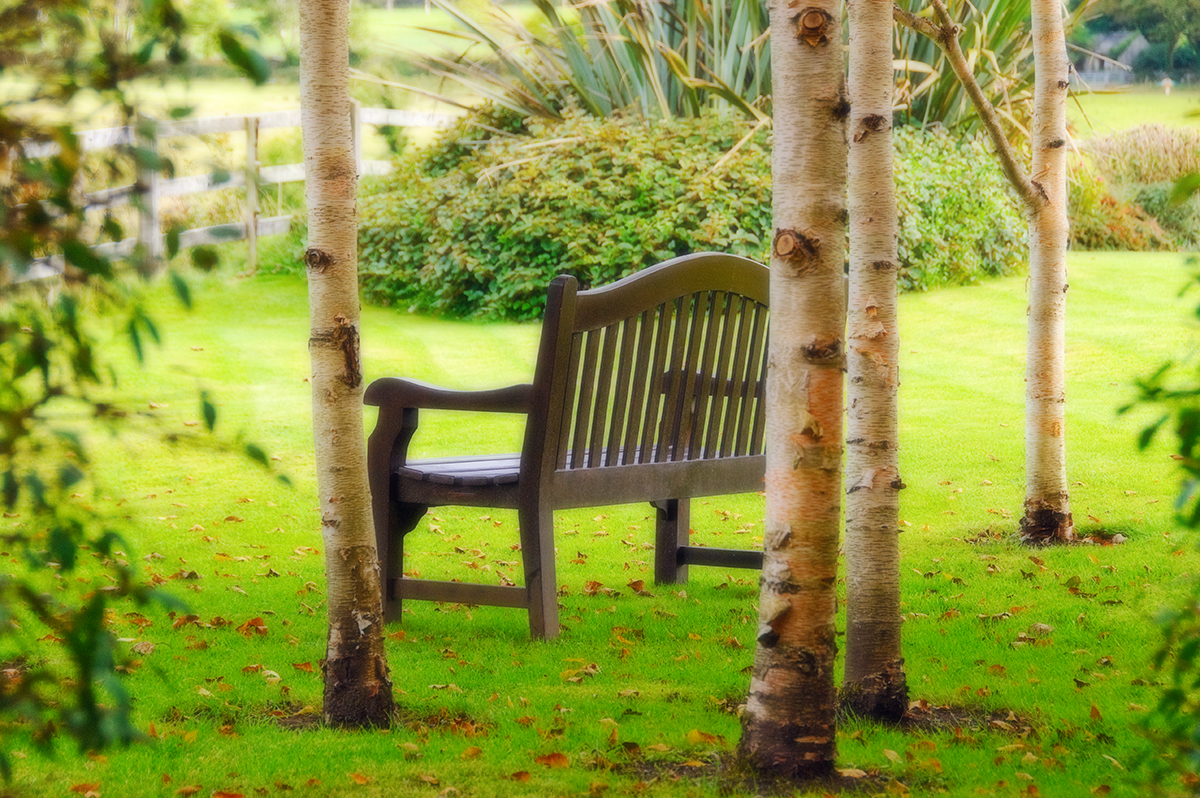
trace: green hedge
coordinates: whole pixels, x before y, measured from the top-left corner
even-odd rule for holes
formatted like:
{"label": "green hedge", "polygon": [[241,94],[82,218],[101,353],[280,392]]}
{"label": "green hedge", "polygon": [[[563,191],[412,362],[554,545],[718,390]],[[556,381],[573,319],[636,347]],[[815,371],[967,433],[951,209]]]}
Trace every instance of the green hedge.
{"label": "green hedge", "polygon": [[[771,210],[770,157],[766,131],[760,131],[734,149],[749,131],[743,121],[716,117],[646,123],[573,117],[560,122],[518,120],[491,111],[446,130],[433,145],[399,164],[378,193],[363,199],[360,229],[360,266],[365,294],[371,301],[446,315],[533,318],[541,315],[547,283],[557,274],[572,273],[586,286],[604,284],[665,259],[695,251],[718,250],[764,259],[770,239]],[[1012,272],[1024,262],[1024,222],[993,159],[981,142],[960,143],[944,134],[898,131],[896,164],[899,183],[901,281],[905,288],[918,290]]]}

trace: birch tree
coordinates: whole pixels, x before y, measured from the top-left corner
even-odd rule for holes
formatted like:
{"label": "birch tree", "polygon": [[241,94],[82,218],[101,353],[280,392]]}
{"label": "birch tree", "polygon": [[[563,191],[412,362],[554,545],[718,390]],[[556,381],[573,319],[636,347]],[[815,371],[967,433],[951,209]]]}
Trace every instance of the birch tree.
{"label": "birch tree", "polygon": [[324,719],[334,726],[388,725],[394,699],[385,656],[379,570],[367,476],[362,404],[363,383],[359,344],[359,305],[357,271],[356,165],[352,140],[348,53],[349,0],[307,0],[300,4],[302,128],[308,215],[309,245],[305,255],[309,287],[314,441],[327,578],[329,627],[324,673]]}
{"label": "birch tree", "polygon": [[772,308],[766,407],[767,442],[765,559],[760,584],[760,613],[755,660],[743,725],[741,754],[753,768],[791,777],[814,777],[830,772],[834,764],[836,695],[834,680],[837,555],[840,526],[845,304],[843,269],[845,245],[846,118],[850,110],[845,96],[841,0],[773,0],[769,4],[774,92],[773,201],[774,228],[770,285]]}
{"label": "birch tree", "polygon": [[1010,141],[1005,136],[999,116],[983,94],[957,41],[961,30],[950,15],[943,0],[930,0],[937,24],[894,6],[893,13],[899,22],[930,37],[939,45],[982,119],[1006,175],[1024,205],[1029,228],[1030,266],[1026,378],[1025,444],[1026,452],[1026,495],[1020,528],[1023,541],[1040,545],[1073,540],[1074,534],[1066,470],[1065,423],[1065,301],[1068,288],[1066,261],[1068,238],[1066,171],[1067,146],[1066,107],[1069,85],[1069,67],[1064,34],[1064,8],[1061,0],[1031,0],[1035,70],[1034,108],[1031,132],[1033,156],[1032,175],[1025,172]]}
{"label": "birch tree", "polygon": [[846,552],[847,570],[847,616],[846,655],[842,703],[861,715],[898,721],[907,710],[907,686],[902,656],[899,572],[899,490],[904,487],[899,473],[898,440],[899,333],[897,323],[897,223],[892,144],[892,113],[894,85],[891,0],[848,0],[850,36],[848,89],[851,102],[849,158],[850,254],[847,367],[848,371]]}
{"label": "birch tree", "polygon": [[1066,48],[1062,0],[1031,0],[1035,76],[1033,121],[1031,131],[1033,156],[1032,183],[1038,201],[1027,204],[1030,248],[1030,297],[1027,346],[1025,439],[1026,449],[1026,496],[1021,528],[1022,538],[1033,543],[1058,542],[1074,538],[1066,469],[1065,442],[1065,306],[1068,287],[1066,261],[1069,230],[1068,222],[1066,105],[1069,86],[1069,62]]}

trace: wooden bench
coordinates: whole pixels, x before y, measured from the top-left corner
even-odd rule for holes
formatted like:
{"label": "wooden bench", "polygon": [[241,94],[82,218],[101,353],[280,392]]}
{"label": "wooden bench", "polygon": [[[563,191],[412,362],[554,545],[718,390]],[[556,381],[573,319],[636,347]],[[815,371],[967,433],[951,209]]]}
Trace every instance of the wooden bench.
{"label": "wooden bench", "polygon": [[[368,441],[368,464],[387,618],[399,619],[402,599],[526,608],[534,637],[552,638],[559,632],[553,525],[553,510],[648,501],[657,508],[654,579],[660,584],[686,581],[688,565],[761,568],[762,552],[688,546],[689,498],[760,491],[765,470],[763,401],[766,377],[768,269],[759,263],[730,255],[705,253],[676,258],[595,290],[579,291],[576,279],[561,275],[550,284],[533,383],[486,391],[459,392],[398,378],[378,379],[366,389],[365,403],[379,407],[378,421]],[[431,507],[447,505],[517,508],[525,585],[488,585],[415,579],[402,576],[403,540]],[[422,408],[520,413],[527,416],[521,453],[407,460],[407,450]]]}

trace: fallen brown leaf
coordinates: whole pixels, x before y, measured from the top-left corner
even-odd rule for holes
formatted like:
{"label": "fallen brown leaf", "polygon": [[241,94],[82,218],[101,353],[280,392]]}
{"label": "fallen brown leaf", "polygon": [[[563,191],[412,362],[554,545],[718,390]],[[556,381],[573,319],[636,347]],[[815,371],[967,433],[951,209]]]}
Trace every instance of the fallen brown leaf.
{"label": "fallen brown leaf", "polygon": [[259,636],[266,636],[268,633],[268,628],[262,617],[255,617],[238,626],[236,630],[246,638],[250,638],[257,634]]}
{"label": "fallen brown leaf", "polygon": [[565,755],[559,752],[553,752],[549,754],[535,758],[535,762],[543,765],[549,768],[566,768],[570,765],[569,760]]}

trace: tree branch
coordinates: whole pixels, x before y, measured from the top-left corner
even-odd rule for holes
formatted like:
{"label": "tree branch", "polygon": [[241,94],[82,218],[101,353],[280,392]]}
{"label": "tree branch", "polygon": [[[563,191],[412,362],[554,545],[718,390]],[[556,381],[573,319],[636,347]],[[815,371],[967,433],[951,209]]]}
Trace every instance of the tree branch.
{"label": "tree branch", "polygon": [[896,22],[932,40],[944,53],[950,65],[969,96],[991,139],[1005,175],[1029,210],[1036,211],[1047,201],[1039,186],[1028,177],[1018,160],[1014,147],[1005,135],[1000,118],[994,107],[988,100],[970,68],[958,42],[961,29],[952,18],[942,0],[929,0],[939,21],[937,25],[898,6],[893,6],[893,17]]}

